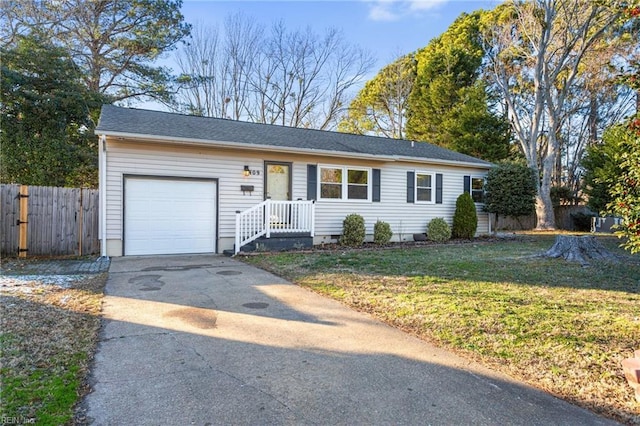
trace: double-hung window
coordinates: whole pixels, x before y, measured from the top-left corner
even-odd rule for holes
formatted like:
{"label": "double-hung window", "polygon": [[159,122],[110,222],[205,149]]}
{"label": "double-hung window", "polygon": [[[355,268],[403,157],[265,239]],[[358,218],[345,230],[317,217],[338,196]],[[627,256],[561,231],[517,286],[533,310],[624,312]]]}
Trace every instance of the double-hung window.
{"label": "double-hung window", "polygon": [[324,167],[320,167],[320,199],[342,199],[342,192],[343,168]]}
{"label": "double-hung window", "polygon": [[475,203],[484,203],[484,178],[472,177],[471,180],[471,197]]}
{"label": "double-hung window", "polygon": [[415,174],[415,201],[423,203],[434,203],[435,185],[435,173],[417,171]]}
{"label": "double-hung window", "polygon": [[320,200],[356,200],[371,201],[371,169],[352,167],[326,166],[320,166],[319,174]]}

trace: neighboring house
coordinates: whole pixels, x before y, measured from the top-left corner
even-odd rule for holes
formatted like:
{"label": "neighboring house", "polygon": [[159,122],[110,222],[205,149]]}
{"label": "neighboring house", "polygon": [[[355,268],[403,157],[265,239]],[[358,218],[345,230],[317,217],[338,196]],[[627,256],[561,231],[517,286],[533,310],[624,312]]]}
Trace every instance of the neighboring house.
{"label": "neighboring house", "polygon": [[[451,224],[457,197],[466,190],[480,203],[483,197],[482,186],[491,163],[425,143],[176,114],[104,105],[96,132],[100,141],[100,173],[102,254],[107,256],[191,253],[219,253],[239,247],[256,238],[289,232],[313,237],[313,244],[333,242],[341,235],[343,219],[349,214],[358,213],[365,218],[367,234],[371,240],[375,221],[380,220],[391,224],[395,240],[413,240],[413,233],[424,233],[431,218],[442,217]],[[488,217],[478,202],[479,234],[490,232]]]}

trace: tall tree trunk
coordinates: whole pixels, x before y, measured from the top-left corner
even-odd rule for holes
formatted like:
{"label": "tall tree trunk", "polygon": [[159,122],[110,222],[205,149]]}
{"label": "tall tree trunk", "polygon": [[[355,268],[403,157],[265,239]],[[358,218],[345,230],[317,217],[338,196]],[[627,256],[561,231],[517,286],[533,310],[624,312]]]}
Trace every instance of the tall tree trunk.
{"label": "tall tree trunk", "polygon": [[551,197],[551,186],[553,173],[555,169],[556,159],[556,149],[558,145],[554,133],[549,131],[549,139],[545,154],[542,160],[541,174],[539,178],[539,182],[538,194],[536,198],[536,210],[537,224],[536,229],[545,230],[551,230],[556,229],[554,212]]}
{"label": "tall tree trunk", "polygon": [[[555,167],[551,186],[559,187],[563,186],[562,176],[563,172],[563,166],[562,162],[561,147],[558,142],[554,148],[555,162]],[[560,141],[563,137],[559,134],[555,135],[556,141]]]}
{"label": "tall tree trunk", "polygon": [[543,193],[539,194],[536,198],[536,212],[537,224],[536,229],[541,230],[552,230],[556,229],[555,221],[555,217],[553,207],[550,195],[550,191],[542,191]]}

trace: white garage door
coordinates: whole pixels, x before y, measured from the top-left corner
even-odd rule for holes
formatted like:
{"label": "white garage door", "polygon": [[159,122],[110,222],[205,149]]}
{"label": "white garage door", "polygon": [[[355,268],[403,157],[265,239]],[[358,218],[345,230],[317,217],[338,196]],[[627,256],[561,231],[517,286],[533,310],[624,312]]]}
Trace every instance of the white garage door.
{"label": "white garage door", "polygon": [[125,255],[208,253],[215,252],[216,230],[216,181],[208,181],[135,178],[128,176],[125,180],[124,220],[124,239]]}

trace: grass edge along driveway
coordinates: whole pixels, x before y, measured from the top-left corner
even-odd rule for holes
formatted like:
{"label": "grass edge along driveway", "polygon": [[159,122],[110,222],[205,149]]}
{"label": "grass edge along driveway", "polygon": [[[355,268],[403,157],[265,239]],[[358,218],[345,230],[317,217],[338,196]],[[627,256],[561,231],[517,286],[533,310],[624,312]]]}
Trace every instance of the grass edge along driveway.
{"label": "grass edge along driveway", "polygon": [[[86,424],[75,412],[76,405],[89,390],[86,381],[98,337],[103,290],[107,279],[107,273],[73,277],[63,286],[43,284],[36,280],[26,281],[11,291],[0,291],[0,414],[4,424],[45,424],[49,425]],[[6,279],[21,279],[19,276]]]}
{"label": "grass edge along driveway", "polygon": [[245,257],[245,261],[284,277],[299,285],[340,301],[353,308],[368,313],[393,326],[454,351],[581,406],[628,424],[640,424],[640,406],[622,373],[621,360],[632,356],[634,349],[640,349],[640,257],[632,256],[618,248],[618,239],[602,237],[600,241],[623,260],[619,264],[597,263],[584,267],[558,259],[535,257],[552,246],[555,235],[519,236],[511,241],[474,241],[463,243],[377,249],[341,249],[296,253],[259,254]]}

